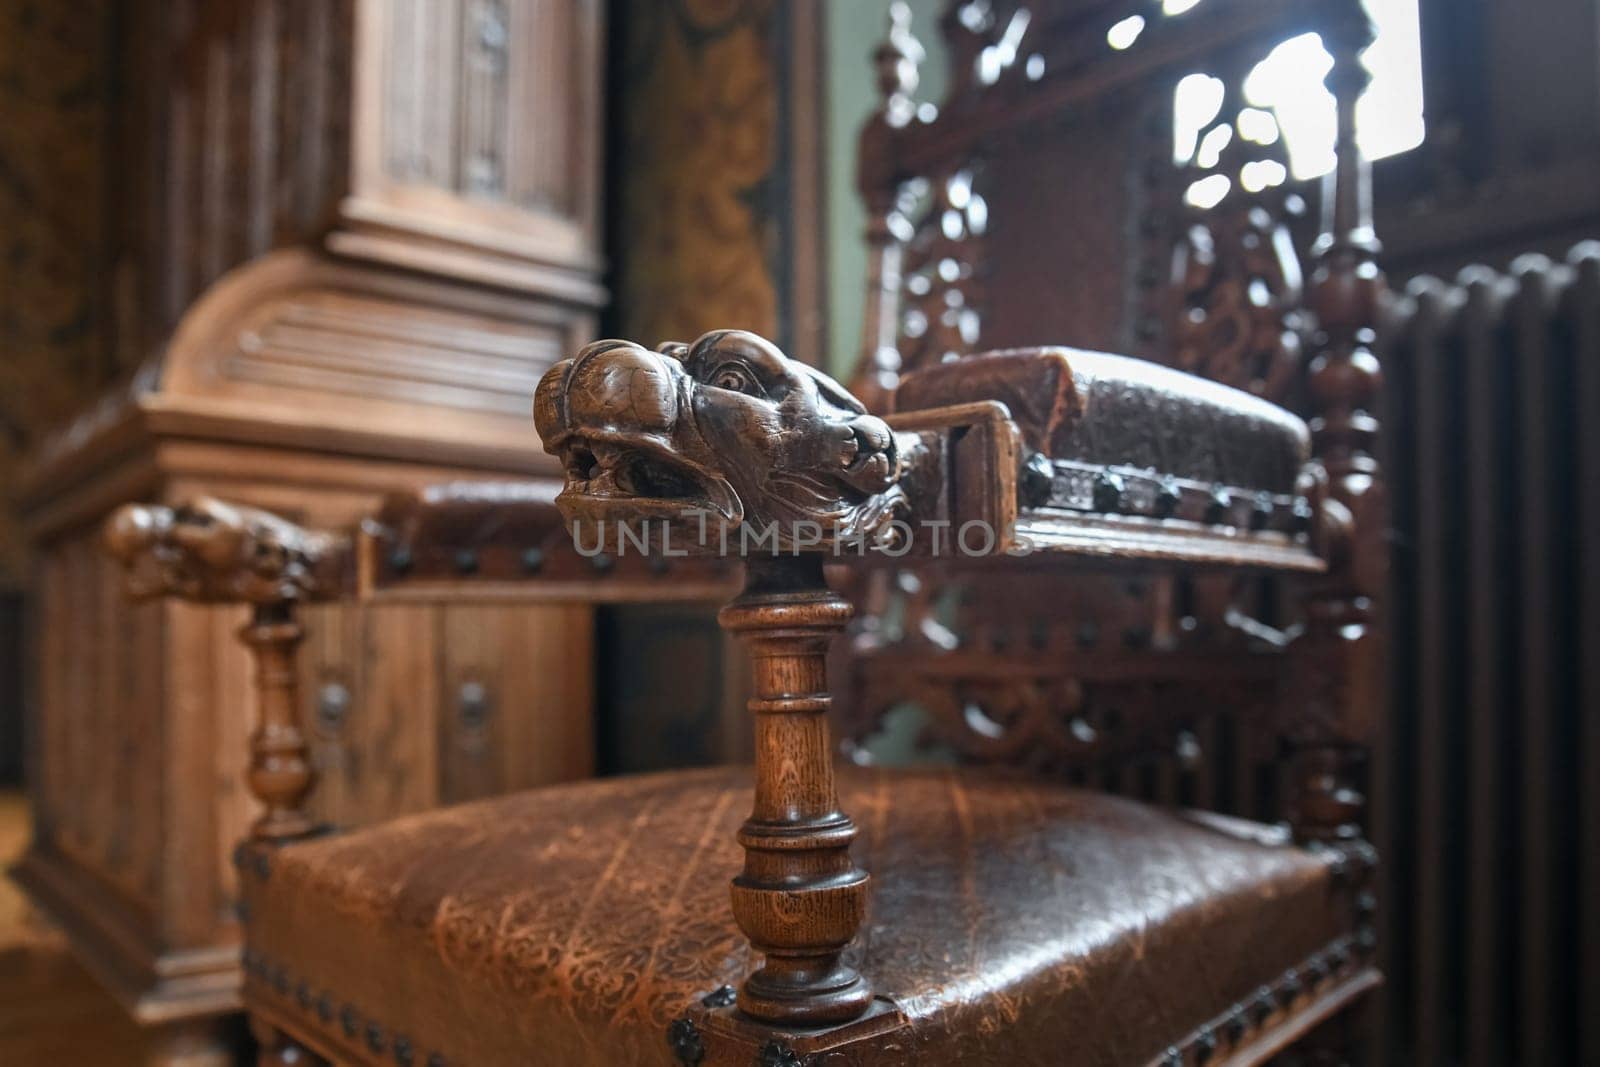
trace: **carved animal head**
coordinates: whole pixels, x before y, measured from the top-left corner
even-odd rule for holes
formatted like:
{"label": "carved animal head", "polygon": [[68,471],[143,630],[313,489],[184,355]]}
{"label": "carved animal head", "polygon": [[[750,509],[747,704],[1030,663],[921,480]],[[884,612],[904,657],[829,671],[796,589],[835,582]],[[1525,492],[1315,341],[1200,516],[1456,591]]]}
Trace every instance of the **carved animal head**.
{"label": "carved animal head", "polygon": [[177,508],[131,505],[122,507],[109,519],[102,535],[106,550],[128,570],[128,594],[138,600],[170,594],[199,602],[264,604],[323,599],[337,594],[341,538],[307,531],[267,512],[203,497]]}
{"label": "carved animal head", "polygon": [[691,345],[668,344],[653,352],[624,340],[597,341],[547,372],[537,388],[534,416],[546,450],[564,461],[567,482],[556,502],[570,522],[678,520],[687,512],[704,514],[710,524],[776,526],[781,544],[792,545],[797,524],[809,523],[820,529],[821,544],[879,535],[905,499],[897,485],[902,459],[894,433],[831,378],[791,359],[765,339],[739,330],[707,333]]}

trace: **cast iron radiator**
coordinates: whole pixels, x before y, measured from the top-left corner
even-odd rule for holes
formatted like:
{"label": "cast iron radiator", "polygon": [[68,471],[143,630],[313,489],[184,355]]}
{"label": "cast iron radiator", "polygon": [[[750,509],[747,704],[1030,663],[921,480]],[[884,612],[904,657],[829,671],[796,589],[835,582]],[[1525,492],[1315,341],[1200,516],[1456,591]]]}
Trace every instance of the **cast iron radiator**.
{"label": "cast iron radiator", "polygon": [[1525,256],[1504,273],[1471,267],[1451,283],[1425,278],[1410,283],[1386,338],[1388,460],[1395,524],[1393,707],[1377,758],[1375,828],[1386,866],[1384,1031],[1389,1062],[1474,1065],[1600,1063],[1600,816],[1600,242],[1577,246],[1562,264]]}

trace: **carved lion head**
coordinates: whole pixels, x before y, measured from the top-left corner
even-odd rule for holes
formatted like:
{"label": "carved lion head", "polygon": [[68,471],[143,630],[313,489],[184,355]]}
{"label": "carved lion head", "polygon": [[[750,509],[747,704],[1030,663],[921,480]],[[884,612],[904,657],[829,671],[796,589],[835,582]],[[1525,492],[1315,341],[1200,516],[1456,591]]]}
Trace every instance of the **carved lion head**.
{"label": "carved lion head", "polygon": [[775,526],[786,546],[800,522],[820,527],[823,544],[878,535],[905,498],[896,485],[902,463],[894,433],[830,377],[788,358],[772,343],[743,331],[716,331],[688,345],[673,343],[652,351],[624,340],[599,341],[552,368],[539,383],[535,403],[536,423],[546,451],[563,459],[567,481],[556,502],[570,522],[680,520],[687,513],[700,513],[725,526]]}
{"label": "carved lion head", "polygon": [[107,551],[128,569],[128,594],[138,599],[169,594],[204,602],[240,602],[256,604],[323,599],[337,592],[341,538],[307,531],[263,510],[230,505],[204,496],[177,508],[131,505],[119,509],[108,522],[102,537]]}

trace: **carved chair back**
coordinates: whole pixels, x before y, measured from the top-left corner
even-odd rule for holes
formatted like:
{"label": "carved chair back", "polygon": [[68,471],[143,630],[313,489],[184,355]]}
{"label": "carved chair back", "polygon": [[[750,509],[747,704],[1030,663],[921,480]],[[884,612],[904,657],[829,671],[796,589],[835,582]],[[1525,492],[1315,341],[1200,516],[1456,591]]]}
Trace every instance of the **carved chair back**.
{"label": "carved chair back", "polygon": [[[1247,105],[1248,76],[1285,40],[1310,31],[1337,45],[1343,24],[1365,20],[1360,0],[1204,0],[1183,7],[1169,0],[954,0],[939,21],[949,67],[948,89],[939,103],[915,98],[923,50],[904,4],[893,6],[888,34],[873,54],[883,103],[860,132],[857,183],[868,213],[869,278],[863,344],[851,390],[874,407],[901,373],[959,355],[1063,339],[1082,347],[1139,355],[1284,401],[1292,399],[1285,362],[1240,349],[1267,346],[1266,324],[1295,326],[1302,294],[1298,261],[1312,235],[1296,190],[1283,180],[1288,154],[1271,111]],[[1177,145],[1179,84],[1208,75],[1216,109],[1192,144]],[[1185,199],[1192,184],[1217,174],[1232,179],[1230,194],[1215,202],[1216,180],[1196,191],[1205,208]],[[1215,292],[1224,279],[1244,276],[1261,283],[1254,293]],[[1186,313],[1206,303],[1218,313],[1192,318]],[[1234,127],[1242,112],[1250,140]],[[1232,247],[1252,244],[1236,263]]]}
{"label": "carved chair back", "polygon": [[[1207,0],[1187,6],[1157,0],[953,1],[940,20],[951,76],[942,103],[917,101],[921,48],[902,4],[874,55],[883,102],[860,134],[858,183],[868,210],[869,279],[862,351],[851,387],[870,404],[887,409],[901,375],[978,351],[1051,342],[1128,352],[1259,394],[1309,418],[1339,494],[1377,471],[1371,456],[1376,363],[1359,356],[1360,374],[1339,382],[1329,372],[1366,344],[1374,317],[1361,297],[1334,306],[1337,277],[1375,277],[1364,168],[1354,145],[1353,105],[1367,81],[1359,56],[1371,37],[1361,0]],[[1281,655],[1304,632],[1309,601],[1281,581],[1220,579],[1176,572],[1072,583],[987,577],[975,582],[931,572],[877,576],[862,598],[873,607],[834,664],[845,750],[864,760],[899,728],[889,712],[912,705],[913,747],[964,761],[1017,763],[1103,788],[1266,818],[1298,811],[1281,766],[1284,740],[1299,729],[1280,713],[1304,657]],[[1334,59],[1328,82],[1339,112],[1339,170],[1327,179],[1317,244],[1274,116],[1248,100],[1247,77],[1285,39],[1317,31]],[[1221,99],[1191,145],[1176,153],[1178,83],[1205,74]],[[1360,549],[1368,608],[1381,592],[1381,482]],[[1330,406],[1342,426],[1358,412],[1356,438],[1325,432]],[[1317,261],[1314,285],[1306,285],[1301,257]]]}

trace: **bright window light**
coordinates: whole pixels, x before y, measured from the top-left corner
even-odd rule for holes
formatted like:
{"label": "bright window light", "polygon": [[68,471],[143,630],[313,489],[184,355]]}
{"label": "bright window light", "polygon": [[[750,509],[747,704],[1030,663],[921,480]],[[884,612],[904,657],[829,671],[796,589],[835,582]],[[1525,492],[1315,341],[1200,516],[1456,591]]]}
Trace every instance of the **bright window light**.
{"label": "bright window light", "polygon": [[1257,144],[1268,145],[1276,143],[1280,135],[1278,123],[1272,113],[1258,108],[1244,108],[1238,116],[1236,122],[1239,133],[1244,140]]}
{"label": "bright window light", "polygon": [[1266,188],[1281,185],[1287,179],[1288,173],[1282,164],[1274,160],[1260,160],[1246,163],[1241,171],[1240,180],[1245,190],[1252,193],[1260,192]]}
{"label": "bright window light", "polygon": [[1177,161],[1186,162],[1194,156],[1200,134],[1216,117],[1221,107],[1225,93],[1224,83],[1219,79],[1205,74],[1196,73],[1187,76],[1180,81],[1176,90],[1174,123],[1175,135],[1174,154]]}
{"label": "bright window light", "polygon": [[1230,190],[1232,183],[1225,174],[1212,174],[1191,184],[1185,198],[1190,204],[1203,210],[1209,209],[1220,203]]}
{"label": "bright window light", "polygon": [[1145,28],[1146,22],[1145,17],[1138,15],[1133,15],[1118,22],[1111,27],[1107,34],[1107,41],[1114,50],[1125,50],[1133,45]]}
{"label": "bright window light", "polygon": [[[1249,75],[1243,88],[1246,101],[1254,107],[1272,110],[1284,138],[1294,178],[1303,180],[1331,171],[1335,161],[1336,114],[1334,98],[1322,83],[1333,63],[1317,33],[1301,35],[1281,43]],[[1376,40],[1363,57],[1374,78],[1356,108],[1358,142],[1368,159],[1379,159],[1417,147],[1425,135],[1417,0],[1366,0],[1377,29]],[[1193,158],[1199,133],[1215,116],[1223,95],[1220,81],[1193,74],[1179,83],[1175,105],[1175,155],[1180,162]],[[1241,120],[1240,133],[1254,141],[1256,127],[1248,130]]]}

